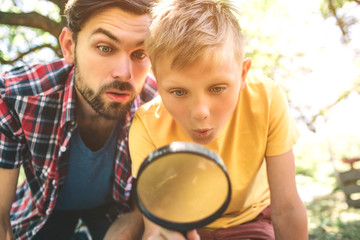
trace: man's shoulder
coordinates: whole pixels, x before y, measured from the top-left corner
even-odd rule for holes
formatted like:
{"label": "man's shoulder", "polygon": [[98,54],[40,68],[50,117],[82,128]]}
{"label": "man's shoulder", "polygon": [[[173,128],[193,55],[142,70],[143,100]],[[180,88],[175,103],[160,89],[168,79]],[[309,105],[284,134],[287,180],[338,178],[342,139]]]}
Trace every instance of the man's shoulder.
{"label": "man's shoulder", "polygon": [[59,59],[48,63],[39,63],[29,64],[17,67],[10,70],[1,74],[0,81],[0,87],[5,95],[11,95],[15,93],[19,95],[25,96],[41,94],[50,89],[54,90],[61,85],[65,83],[73,67],[73,66],[66,64],[63,59]]}
{"label": "man's shoulder", "polygon": [[141,114],[153,114],[157,112],[161,109],[162,109],[162,101],[160,95],[159,95],[155,97],[150,101],[144,104],[139,108],[138,112]]}

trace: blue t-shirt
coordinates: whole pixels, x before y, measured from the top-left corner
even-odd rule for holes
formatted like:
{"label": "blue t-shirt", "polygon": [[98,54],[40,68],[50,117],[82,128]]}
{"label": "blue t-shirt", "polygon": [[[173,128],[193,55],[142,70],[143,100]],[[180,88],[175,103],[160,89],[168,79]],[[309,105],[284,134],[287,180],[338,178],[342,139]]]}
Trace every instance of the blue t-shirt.
{"label": "blue t-shirt", "polygon": [[114,162],[114,157],[116,144],[118,124],[116,124],[110,136],[103,147],[99,150],[95,152],[91,151],[84,143],[77,129],[74,132],[71,142],[68,158],[69,163],[67,177],[56,201],[55,210],[77,210],[90,209],[107,203],[111,201],[111,190],[112,182],[111,177],[113,172]]}

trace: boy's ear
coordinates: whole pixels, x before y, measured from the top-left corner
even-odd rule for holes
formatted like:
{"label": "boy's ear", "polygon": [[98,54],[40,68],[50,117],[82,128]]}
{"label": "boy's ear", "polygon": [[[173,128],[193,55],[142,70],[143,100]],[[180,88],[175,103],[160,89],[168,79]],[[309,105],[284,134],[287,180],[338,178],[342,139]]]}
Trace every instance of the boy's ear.
{"label": "boy's ear", "polygon": [[246,58],[243,60],[242,67],[242,72],[241,87],[241,91],[245,86],[245,79],[246,81],[247,74],[251,66],[251,60],[250,58]]}
{"label": "boy's ear", "polygon": [[59,40],[62,52],[66,63],[71,65],[74,64],[75,58],[75,43],[72,36],[73,36],[73,33],[69,28],[65,27],[62,31],[60,35]]}

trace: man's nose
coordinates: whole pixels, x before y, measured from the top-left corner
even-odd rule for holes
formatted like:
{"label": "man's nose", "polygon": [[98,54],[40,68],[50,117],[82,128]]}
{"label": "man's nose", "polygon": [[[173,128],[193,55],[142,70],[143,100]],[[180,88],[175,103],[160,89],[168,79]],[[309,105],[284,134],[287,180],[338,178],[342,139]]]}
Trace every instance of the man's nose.
{"label": "man's nose", "polygon": [[117,58],[113,68],[112,71],[112,77],[115,79],[122,81],[130,81],[130,80],[132,76],[131,65],[131,61],[130,57],[125,55],[126,54],[123,54]]}

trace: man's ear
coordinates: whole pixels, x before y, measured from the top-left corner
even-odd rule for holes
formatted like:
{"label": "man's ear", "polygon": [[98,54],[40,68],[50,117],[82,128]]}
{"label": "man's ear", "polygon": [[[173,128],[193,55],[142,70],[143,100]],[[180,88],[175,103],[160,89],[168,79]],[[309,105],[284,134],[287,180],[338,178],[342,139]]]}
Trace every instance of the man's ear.
{"label": "man's ear", "polygon": [[75,43],[73,39],[73,33],[69,28],[65,27],[62,31],[60,35],[59,40],[62,52],[66,63],[71,65],[74,64],[75,58]]}
{"label": "man's ear", "polygon": [[241,86],[241,90],[244,89],[245,85],[245,81],[247,76],[247,74],[251,66],[251,60],[250,58],[246,58],[243,60],[242,67]]}

